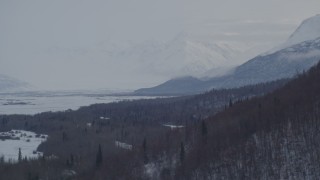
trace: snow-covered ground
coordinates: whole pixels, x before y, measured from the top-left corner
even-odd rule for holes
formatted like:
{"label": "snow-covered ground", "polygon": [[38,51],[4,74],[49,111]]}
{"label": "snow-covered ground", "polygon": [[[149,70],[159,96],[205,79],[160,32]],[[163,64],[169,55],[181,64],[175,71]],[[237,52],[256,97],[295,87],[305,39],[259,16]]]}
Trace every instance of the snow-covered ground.
{"label": "snow-covered ground", "polygon": [[132,150],[133,146],[129,144],[123,142],[117,141],[115,141],[115,145],[116,147],[128,150]]}
{"label": "snow-covered ground", "polygon": [[26,156],[29,159],[37,158],[42,155],[42,153],[37,151],[38,146],[43,142],[47,140],[48,136],[46,135],[41,134],[37,134],[33,132],[20,130],[12,130],[8,132],[0,132],[0,157],[3,157],[5,162],[13,162],[13,163],[18,161],[19,149],[20,147],[21,149],[21,153],[23,160]]}
{"label": "snow-covered ground", "polygon": [[304,20],[300,25],[294,32],[287,40],[287,41],[278,46],[263,54],[264,55],[268,55],[280,50],[284,49],[297,44],[301,43],[305,41],[308,41],[316,39],[320,37],[320,14],[318,14],[314,16]]}
{"label": "snow-covered ground", "polygon": [[172,130],[177,129],[184,128],[184,126],[180,125],[164,124],[163,125],[163,126],[168,127]]}
{"label": "snow-covered ground", "polygon": [[42,93],[35,92],[31,93],[28,93],[0,94],[0,114],[33,114],[50,111],[64,111],[70,109],[75,110],[80,107],[98,103],[107,103],[120,101],[124,100],[143,99],[148,99],[156,97],[136,96],[112,96],[100,94],[76,93],[64,93],[60,92],[52,93]]}

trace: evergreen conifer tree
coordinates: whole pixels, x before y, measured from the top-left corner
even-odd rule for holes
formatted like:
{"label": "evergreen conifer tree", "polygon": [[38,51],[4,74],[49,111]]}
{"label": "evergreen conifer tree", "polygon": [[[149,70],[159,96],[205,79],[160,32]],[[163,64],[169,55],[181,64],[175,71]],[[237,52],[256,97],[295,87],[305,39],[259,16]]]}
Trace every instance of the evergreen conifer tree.
{"label": "evergreen conifer tree", "polygon": [[99,146],[96,158],[96,167],[100,167],[103,161],[102,152],[101,144],[99,144]]}

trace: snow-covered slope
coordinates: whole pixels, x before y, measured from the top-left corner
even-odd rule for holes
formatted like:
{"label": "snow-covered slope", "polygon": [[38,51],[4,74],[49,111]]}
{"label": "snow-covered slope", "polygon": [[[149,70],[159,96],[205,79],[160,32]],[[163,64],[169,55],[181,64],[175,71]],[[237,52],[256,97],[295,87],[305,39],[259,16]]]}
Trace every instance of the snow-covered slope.
{"label": "snow-covered slope", "polygon": [[155,59],[151,60],[148,68],[153,69],[158,73],[171,74],[172,77],[183,76],[200,76],[204,73],[212,68],[216,68],[234,66],[238,63],[234,60],[236,56],[242,54],[236,47],[232,47],[227,44],[219,43],[208,40],[209,41],[201,41],[188,36],[188,35],[183,34],[178,36],[164,45],[164,48],[154,54],[153,54]]}
{"label": "snow-covered slope", "polygon": [[320,37],[320,14],[318,14],[303,21],[300,25],[294,32],[287,40],[286,42],[266,53],[272,53],[277,51],[305,41],[312,40],[316,39],[316,38]]}
{"label": "snow-covered slope", "polygon": [[289,38],[285,44],[287,47],[292,45],[297,44],[301,42],[314,39],[320,37],[320,14],[316,15],[303,21],[301,25],[298,28]]}
{"label": "snow-covered slope", "polygon": [[210,78],[206,80],[200,80],[193,77],[170,80],[156,87],[137,90],[136,92],[140,94],[188,94],[204,92],[213,88],[230,88],[265,82],[286,78],[290,78],[309,69],[311,67],[320,61],[320,38],[316,38],[318,39],[303,42],[268,55],[258,56],[238,67],[230,74],[219,77]]}
{"label": "snow-covered slope", "polygon": [[320,16],[318,15],[304,21],[295,32],[295,33],[291,35],[285,44],[283,44],[283,48],[279,50],[260,55],[237,67],[230,73],[220,77],[215,77],[197,81],[195,79],[189,78],[193,80],[188,82],[184,79],[178,80],[180,79],[171,80],[153,88],[142,89],[137,91],[138,93],[153,94],[176,94],[180,92],[181,94],[192,93],[190,92],[197,93],[212,89],[213,88],[229,88],[265,82],[271,81],[284,78],[290,78],[302,72],[307,70],[314,65],[320,60]]}
{"label": "snow-covered slope", "polygon": [[252,84],[271,81],[286,78],[290,78],[304,71],[306,71],[320,61],[320,38],[316,38],[318,39],[303,42],[284,49],[276,52],[272,54],[264,56],[259,56],[236,68],[232,75],[225,76],[222,78],[214,78],[208,81],[208,85],[212,84],[211,88],[224,88],[237,87]]}
{"label": "snow-covered slope", "polygon": [[[96,61],[103,66],[111,65],[115,67],[124,68],[129,72],[133,74],[138,73],[154,77],[171,78],[186,76],[193,76],[197,77],[206,76],[213,77],[211,76],[221,75],[229,69],[243,63],[249,57],[256,56],[255,52],[251,51],[254,45],[252,44],[228,41],[217,41],[209,36],[207,38],[197,37],[196,35],[185,33],[180,33],[171,40],[164,42],[160,42],[156,40],[149,40],[138,43],[133,43],[127,42],[123,45],[112,42],[104,42],[90,47],[74,48],[53,47],[48,50],[48,58],[61,59],[66,59],[70,61],[79,63],[88,61],[88,59]],[[208,73],[212,69],[219,69],[219,73]]]}
{"label": "snow-covered slope", "polygon": [[[145,72],[148,74],[171,78],[174,77],[179,77],[188,76],[201,77],[205,76],[210,77],[220,76],[228,72],[231,68],[241,64],[248,58],[257,55],[252,51],[251,51],[254,45],[246,43],[234,42],[230,41],[226,42],[216,41],[210,37],[203,39],[187,33],[181,33],[170,41],[163,43],[152,41],[147,41],[124,50],[114,59],[122,59],[122,61],[130,64],[130,66],[135,68],[134,71]],[[219,70],[214,72],[212,69]]]}
{"label": "snow-covered slope", "polygon": [[10,77],[3,75],[0,74],[0,92],[4,92],[21,91],[26,90],[30,88],[31,87],[30,85],[26,83]]}

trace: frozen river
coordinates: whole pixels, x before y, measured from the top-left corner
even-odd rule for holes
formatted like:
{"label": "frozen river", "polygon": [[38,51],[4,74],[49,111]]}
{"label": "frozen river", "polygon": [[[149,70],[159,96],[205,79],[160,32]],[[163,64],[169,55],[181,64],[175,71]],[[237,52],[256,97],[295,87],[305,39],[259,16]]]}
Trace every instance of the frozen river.
{"label": "frozen river", "polygon": [[30,92],[28,93],[0,93],[0,114],[35,114],[43,112],[52,111],[64,111],[70,109],[75,110],[80,107],[98,103],[107,103],[120,101],[124,100],[145,99],[155,98],[156,97],[138,96],[112,96],[103,94],[95,93],[83,93],[61,92]]}

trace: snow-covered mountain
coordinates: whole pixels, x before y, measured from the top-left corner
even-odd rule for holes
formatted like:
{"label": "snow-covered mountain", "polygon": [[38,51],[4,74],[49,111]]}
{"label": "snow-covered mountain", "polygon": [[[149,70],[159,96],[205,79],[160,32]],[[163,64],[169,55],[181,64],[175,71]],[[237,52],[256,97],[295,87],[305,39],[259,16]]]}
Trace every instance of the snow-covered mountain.
{"label": "snow-covered mountain", "polygon": [[320,14],[318,14],[303,21],[300,25],[294,32],[287,40],[287,41],[280,45],[281,46],[276,47],[269,52],[266,53],[266,54],[275,52],[282,49],[298,44],[305,41],[312,40],[316,39],[316,38],[320,37]]}
{"label": "snow-covered mountain", "polygon": [[161,74],[169,74],[173,77],[186,76],[194,76],[199,77],[212,68],[223,68],[238,65],[239,61],[236,57],[243,53],[234,45],[229,44],[225,43],[215,42],[209,39],[207,41],[203,41],[193,38],[185,34],[181,34],[172,40],[164,44],[164,46],[156,52],[152,52],[147,56],[143,55],[144,59],[147,57],[147,64],[144,60],[141,64],[145,66],[144,68],[152,70],[154,72]]}
{"label": "snow-covered mountain", "polygon": [[[152,94],[167,94],[188,93],[197,93],[209,90],[213,88],[229,88],[271,81],[284,78],[290,78],[302,72],[307,70],[314,65],[320,60],[320,31],[318,31],[320,26],[320,16],[318,15],[304,21],[295,32],[286,42],[286,46],[291,43],[292,45],[276,51],[272,53],[266,53],[256,57],[241,65],[235,68],[232,73],[219,77],[215,77],[203,80],[191,78],[188,78],[193,80],[191,81],[186,81],[186,79],[177,79],[171,80],[153,88],[141,89],[135,92],[139,93]],[[312,33],[312,35],[303,35],[308,33]],[[315,37],[315,39],[309,39]]]}
{"label": "snow-covered mountain", "polygon": [[169,78],[176,77],[191,76],[198,77],[212,77],[224,75],[230,71],[230,69],[245,62],[246,59],[251,58],[257,55],[252,49],[255,48],[255,44],[226,41],[216,41],[209,36],[206,38],[200,38],[191,34],[181,33],[173,39],[165,43],[154,41],[147,41],[125,49],[119,52],[113,59],[122,61],[128,67],[134,68],[133,72],[145,72],[146,74],[160,76]]}
{"label": "snow-covered mountain", "polygon": [[148,70],[150,74],[158,74],[164,76],[164,75],[172,77],[194,76],[198,78],[205,77],[212,77],[221,76],[229,72],[233,68],[243,63],[249,58],[256,56],[258,50],[253,50],[258,44],[243,43],[236,41],[216,41],[208,35],[205,38],[186,33],[181,33],[172,40],[157,46],[153,44],[151,45],[152,49],[150,51],[150,46],[141,47],[142,50],[147,48],[137,61],[141,69]]}
{"label": "snow-covered mountain", "polygon": [[292,45],[297,44],[301,42],[314,39],[320,37],[320,14],[316,15],[303,21],[302,23],[297,29],[289,38],[285,43],[286,46],[288,47]]}
{"label": "snow-covered mountain", "polygon": [[254,58],[240,66],[237,67],[231,75],[225,76],[222,78],[216,78],[210,79],[207,83],[209,88],[226,88],[237,87],[251,84],[255,84],[265,82],[286,78],[290,78],[303,72],[306,71],[320,61],[320,38],[303,42],[281,50],[269,55],[263,56],[258,56]]}
{"label": "snow-covered mountain", "polygon": [[[255,44],[226,41],[216,41],[209,36],[206,38],[200,38],[188,33],[180,33],[171,40],[164,42],[160,42],[156,40],[149,40],[138,43],[127,42],[125,43],[103,42],[89,47],[73,48],[54,47],[47,50],[48,58],[53,58],[58,60],[65,59],[79,63],[87,61],[89,59],[97,61],[103,66],[107,66],[125,67],[128,72],[143,74],[150,76],[154,76],[168,78],[187,76],[191,76],[200,77],[204,76],[211,77],[224,74],[230,67],[234,67],[244,62],[247,58],[255,56],[256,52],[251,50]],[[218,69],[219,73],[208,71],[212,69]]]}
{"label": "snow-covered mountain", "polygon": [[30,85],[26,83],[10,77],[3,75],[0,74],[0,92],[4,92],[21,91],[26,90],[30,88],[31,87]]}

